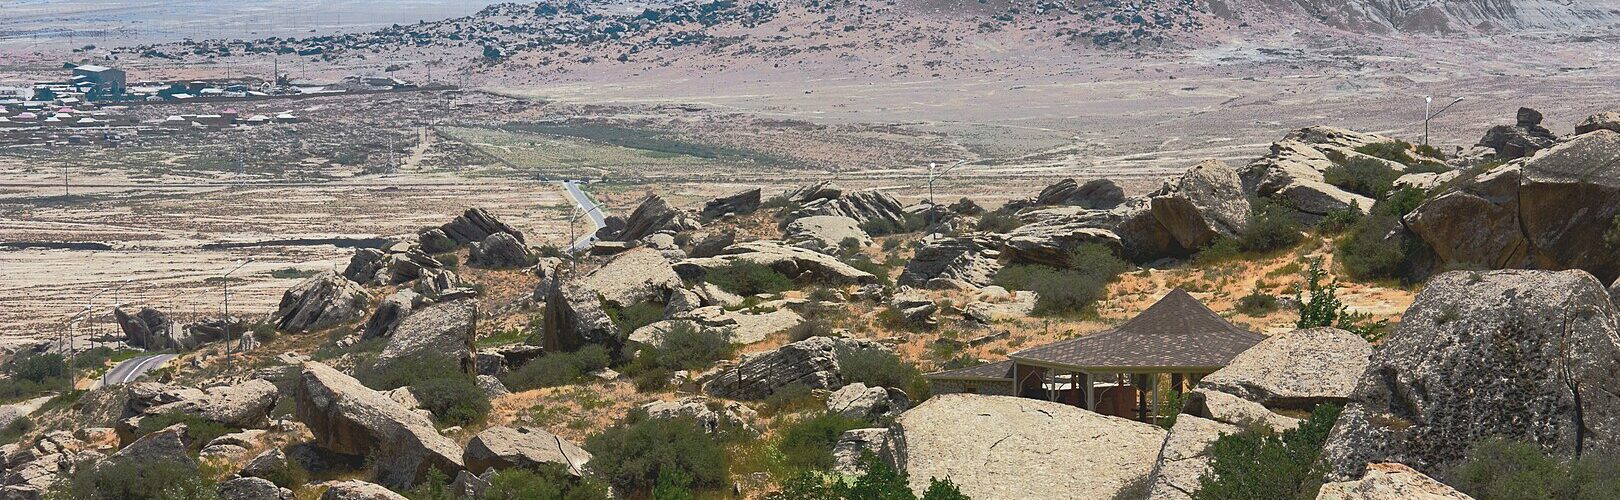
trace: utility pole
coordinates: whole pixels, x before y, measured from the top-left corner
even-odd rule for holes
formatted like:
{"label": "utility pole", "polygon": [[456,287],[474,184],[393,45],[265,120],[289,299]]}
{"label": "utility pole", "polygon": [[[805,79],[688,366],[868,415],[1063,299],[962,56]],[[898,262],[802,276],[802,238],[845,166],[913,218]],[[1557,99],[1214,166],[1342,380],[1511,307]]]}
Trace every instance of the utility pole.
{"label": "utility pole", "polygon": [[241,262],[234,268],[223,275],[224,289],[224,299],[223,303],[224,317],[223,322],[226,358],[227,369],[231,368],[232,355],[231,334],[231,320],[229,312],[229,293],[230,275],[254,260],[250,259]]}
{"label": "utility pole", "polygon": [[1432,108],[1433,96],[1425,96],[1425,116],[1423,122],[1423,145],[1427,146],[1429,143],[1429,127],[1430,121],[1456,104],[1464,100],[1464,97],[1457,97],[1451,102],[1440,109],[1431,113],[1430,110]]}
{"label": "utility pole", "polygon": [[928,202],[929,206],[927,215],[928,219],[929,233],[930,238],[934,235],[935,215],[937,211],[937,205],[934,198],[935,184],[938,179],[947,175],[956,168],[966,164],[967,160],[960,160],[940,171],[938,164],[931,162],[929,165],[927,182],[928,188]]}
{"label": "utility pole", "polygon": [[62,168],[63,172],[64,192],[64,196],[70,196],[69,177],[69,167],[65,165]]}

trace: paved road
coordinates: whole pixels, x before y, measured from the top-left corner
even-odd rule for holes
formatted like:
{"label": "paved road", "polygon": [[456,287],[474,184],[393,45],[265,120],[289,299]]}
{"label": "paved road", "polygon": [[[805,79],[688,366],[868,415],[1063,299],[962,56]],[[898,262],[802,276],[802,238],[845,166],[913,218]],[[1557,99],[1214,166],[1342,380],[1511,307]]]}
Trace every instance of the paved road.
{"label": "paved road", "polygon": [[145,373],[164,364],[177,356],[174,354],[155,354],[135,357],[122,362],[105,374],[101,381],[101,386],[109,386],[127,383],[139,377]]}
{"label": "paved road", "polygon": [[594,227],[590,232],[576,240],[567,251],[572,253],[587,249],[596,241],[595,232],[600,229],[606,227],[605,220],[605,208],[597,204],[592,200],[579,188],[580,181],[562,181],[567,193],[593,223]]}

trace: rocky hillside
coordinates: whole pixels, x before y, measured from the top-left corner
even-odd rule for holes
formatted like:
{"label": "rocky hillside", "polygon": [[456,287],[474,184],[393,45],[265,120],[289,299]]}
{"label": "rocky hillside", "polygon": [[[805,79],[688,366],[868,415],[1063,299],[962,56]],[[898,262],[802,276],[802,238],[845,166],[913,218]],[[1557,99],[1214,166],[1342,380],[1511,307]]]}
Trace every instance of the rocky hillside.
{"label": "rocky hillside", "polygon": [[[0,498],[400,498],[661,497],[672,491],[752,498],[861,498],[836,477],[900,498],[1050,498],[1082,490],[1106,498],[1381,498],[1379,491],[1422,491],[1439,498],[1492,497],[1504,469],[1546,467],[1536,478],[1608,498],[1620,488],[1584,468],[1603,466],[1620,428],[1620,403],[1611,392],[1620,355],[1616,236],[1579,229],[1620,226],[1620,114],[1596,114],[1565,135],[1540,127],[1540,114],[1527,109],[1459,156],[1388,137],[1328,127],[1300,128],[1245,165],[1200,161],[1146,195],[1129,196],[1107,179],[1067,180],[993,210],[970,200],[906,204],[882,190],[846,190],[829,181],[782,190],[754,188],[685,208],[650,193],[634,211],[608,219],[595,245],[575,256],[542,245],[480,208],[381,246],[356,250],[345,269],[312,276],[285,292],[278,311],[266,318],[219,318],[181,326],[152,306],[118,312],[123,334],[100,349],[66,352],[50,341],[7,356],[0,393]],[[1010,353],[1107,329],[1169,294],[1195,297],[1234,322],[1268,335],[1219,370],[1152,399],[1151,423],[1111,417],[1052,401],[955,391],[924,379],[922,371],[996,368]],[[122,384],[99,376],[121,360],[162,351],[179,356]]]}

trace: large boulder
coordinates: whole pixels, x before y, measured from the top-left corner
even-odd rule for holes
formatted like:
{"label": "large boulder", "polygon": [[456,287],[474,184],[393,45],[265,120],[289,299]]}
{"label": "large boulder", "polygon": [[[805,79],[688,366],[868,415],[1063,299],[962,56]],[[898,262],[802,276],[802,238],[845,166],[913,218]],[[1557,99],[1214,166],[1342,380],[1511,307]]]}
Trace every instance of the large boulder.
{"label": "large boulder", "polygon": [[342,274],[345,278],[363,285],[382,283],[383,279],[379,279],[379,273],[387,268],[386,254],[382,250],[371,248],[358,248],[351,257]]}
{"label": "large boulder", "polygon": [[906,226],[906,217],[901,204],[889,194],[876,190],[865,190],[847,193],[843,193],[836,197],[811,199],[800,204],[799,208],[791,212],[782,222],[783,227],[798,219],[814,216],[841,216],[856,220],[861,227],[882,226],[888,229],[898,229]]}
{"label": "large boulder", "polygon": [[648,248],[635,248],[615,256],[608,262],[580,279],[579,285],[596,292],[605,303],[626,307],[645,302],[664,303],[670,293],[681,286],[681,280],[659,251]]}
{"label": "large boulder", "polygon": [[66,431],[54,431],[46,434],[31,442],[14,443],[0,447],[0,486],[0,498],[35,500],[43,498],[61,480],[71,477],[85,466],[90,466],[104,457],[95,451],[89,450],[87,444],[74,438]]}
{"label": "large boulder", "polygon": [[426,361],[438,366],[454,367],[465,373],[472,373],[474,364],[473,351],[478,314],[478,301],[474,299],[463,299],[436,304],[414,312],[407,317],[394,328],[383,351],[377,355],[372,369],[380,372],[404,361]]}
{"label": "large boulder", "polygon": [[1493,149],[1498,158],[1513,159],[1534,155],[1538,151],[1550,147],[1557,142],[1557,136],[1547,129],[1541,126],[1542,114],[1532,108],[1520,107],[1516,114],[1516,125],[1503,125],[1490,128],[1476,145]]}
{"label": "large boulder", "polygon": [[755,188],[746,190],[727,196],[712,199],[707,202],[701,212],[701,216],[707,220],[712,220],[730,216],[737,216],[751,214],[761,206],[761,189]]}
{"label": "large boulder", "polygon": [[1620,133],[1600,129],[1568,140],[1519,163],[1494,169],[1430,199],[1404,218],[1407,226],[1446,264],[1470,264],[1494,268],[1583,269],[1606,281],[1620,277],[1620,255],[1612,250],[1605,239],[1606,230],[1620,214]]}
{"label": "large boulder", "polygon": [[604,241],[631,242],[636,241],[661,231],[672,231],[677,232],[696,229],[702,226],[695,219],[686,213],[676,209],[660,196],[653,194],[643,200],[623,223],[623,227],[617,228],[610,226],[599,231],[597,236]]}
{"label": "large boulder", "polygon": [[871,237],[859,227],[859,222],[854,219],[843,216],[811,216],[798,219],[788,224],[784,231],[783,240],[788,244],[828,254],[835,254],[847,246],[858,248],[869,246],[872,242]]}
{"label": "large boulder", "polygon": [[854,350],[887,349],[874,341],[828,337],[813,337],[805,340],[788,344],[774,350],[745,356],[734,366],[716,374],[703,385],[703,392],[710,395],[732,399],[749,400],[764,399],[783,387],[800,384],[812,389],[835,390],[845,385],[838,359],[841,353]]}
{"label": "large boulder", "polygon": [[895,388],[873,387],[857,382],[843,387],[831,393],[828,397],[826,404],[829,412],[840,414],[845,417],[873,423],[883,423],[891,420],[910,408],[910,400],[904,391]]}
{"label": "large boulder", "polygon": [[564,276],[560,276],[543,289],[535,292],[545,305],[542,316],[541,346],[548,352],[572,352],[588,344],[599,344],[616,353],[623,345],[624,339],[617,326],[607,314],[596,291]]}
{"label": "large boulder", "polygon": [[798,279],[802,274],[814,281],[835,285],[862,284],[878,282],[877,276],[845,263],[829,255],[772,241],[754,241],[736,244],[726,248],[721,255],[703,258],[689,258],[674,264],[674,270],[681,277],[687,279],[699,279],[711,269],[727,266],[736,261],[747,261],[767,266],[788,277]]}
{"label": "large boulder", "polygon": [[1247,192],[1259,197],[1272,199],[1294,210],[1299,217],[1311,221],[1318,220],[1332,212],[1355,208],[1364,212],[1370,208],[1374,200],[1326,183],[1325,172],[1337,164],[1332,158],[1367,157],[1353,150],[1359,147],[1371,144],[1393,142],[1389,138],[1330,127],[1311,127],[1290,132],[1284,139],[1273,144],[1269,154],[1244,166],[1239,173]]}
{"label": "large boulder", "polygon": [[1324,447],[1323,457],[1338,480],[1361,476],[1364,464],[1395,460],[1431,474],[1456,464],[1474,443],[1489,436],[1533,442],[1552,455],[1569,458],[1584,450],[1612,449],[1620,432],[1620,397],[1607,389],[1620,383],[1620,318],[1603,285],[1586,272],[1505,270],[1480,273],[1459,271],[1433,277],[1402,317],[1402,322],[1377,350]]}
{"label": "large boulder", "polygon": [[362,334],[362,340],[390,336],[400,323],[413,312],[416,307],[426,300],[422,296],[410,290],[400,290],[383,300],[361,328]]}
{"label": "large boulder", "polygon": [[469,442],[464,456],[467,470],[475,474],[480,474],[489,469],[532,468],[544,464],[558,464],[571,474],[577,476],[581,475],[585,465],[591,458],[590,454],[575,444],[543,430],[525,427],[516,428],[496,426],[480,432]]}
{"label": "large boulder", "polygon": [[463,468],[462,450],[454,441],[439,434],[429,417],[405,408],[382,393],[367,388],[357,380],[318,362],[305,362],[295,388],[295,417],[310,429],[317,445],[337,453],[371,457],[375,460],[374,470],[378,483],[407,489],[434,467],[453,472]]}
{"label": "large boulder", "polygon": [[968,236],[936,238],[928,240],[914,252],[912,259],[907,262],[897,282],[903,286],[924,287],[929,282],[936,279],[956,280],[978,287],[991,286],[996,273],[1003,267],[999,261],[1002,254],[999,249],[1001,241],[989,235]]}
{"label": "large boulder", "polygon": [[407,500],[405,496],[400,495],[381,485],[357,480],[345,480],[325,483],[326,490],[322,494],[319,500]]}
{"label": "large boulder", "polygon": [[177,338],[176,327],[170,318],[159,310],[149,307],[144,307],[134,314],[130,314],[120,307],[113,310],[114,317],[124,335],[126,342],[132,346],[154,351],[178,348],[182,342]]}
{"label": "large boulder", "polygon": [[510,235],[520,243],[524,243],[524,237],[521,232],[499,220],[481,208],[470,208],[461,215],[440,227],[440,231],[458,245],[466,245],[483,241],[493,233],[506,233]]}
{"label": "large boulder", "polygon": [[751,433],[758,433],[752,423],[757,417],[757,412],[739,402],[714,400],[701,396],[689,396],[680,399],[655,401],[642,405],[641,409],[646,412],[649,418],[657,419],[692,418],[708,433],[713,434],[731,430],[741,430]]}
{"label": "large boulder", "polygon": [[524,267],[534,264],[535,257],[529,249],[511,234],[502,232],[492,234],[481,241],[471,246],[468,261],[470,265],[489,268],[505,268]]}
{"label": "large boulder", "polygon": [[253,379],[231,386],[218,386],[202,389],[145,382],[128,385],[123,417],[118,429],[126,441],[144,418],[178,413],[196,416],[205,421],[243,429],[261,429],[269,426],[269,415],[279,396],[277,386],[265,380]]}
{"label": "large boulder", "polygon": [[1219,160],[1207,160],[1191,168],[1181,176],[1150,196],[1150,209],[1153,216],[1177,241],[1183,249],[1200,249],[1219,236],[1233,236],[1240,233],[1246,228],[1250,210],[1250,204],[1243,189],[1242,182],[1235,170]]}
{"label": "large boulder", "polygon": [[1474,500],[1471,496],[1464,494],[1405,465],[1398,463],[1368,463],[1364,476],[1358,480],[1328,483],[1320,487],[1316,500]]}
{"label": "large boulder", "polygon": [[1234,358],[1227,366],[1203,378],[1187,399],[1160,451],[1153,473],[1149,498],[1155,500],[1187,500],[1198,489],[1200,477],[1208,471],[1208,449],[1219,436],[1255,426],[1281,431],[1298,426],[1298,420],[1278,414],[1275,410],[1304,411],[1319,403],[1343,404],[1350,396],[1367,365],[1372,352],[1370,344],[1356,334],[1333,328],[1314,328],[1297,330],[1267,338]]}
{"label": "large boulder", "polygon": [[1575,129],[1575,134],[1579,135],[1597,131],[1598,130],[1607,130],[1615,132],[1620,132],[1620,112],[1608,111],[1595,114],[1590,116],[1577,125]]}
{"label": "large boulder", "polygon": [[845,192],[837,185],[831,181],[824,181],[799,187],[782,195],[791,204],[802,204],[821,200],[838,198]]}
{"label": "large boulder", "polygon": [[933,397],[899,417],[891,429],[896,467],[909,475],[911,488],[919,493],[928,487],[932,478],[949,479],[971,498],[1074,498],[1080,491],[1087,498],[1127,498],[1139,496],[1166,433],[1157,426],[1099,414],[1065,404],[1018,397],[965,394],[946,394]]}
{"label": "large boulder", "polygon": [[410,249],[405,251],[388,254],[386,258],[386,275],[378,277],[388,284],[400,284],[429,277],[435,272],[444,271],[444,264],[433,257],[416,249]]}
{"label": "large boulder", "polygon": [[1035,206],[1052,206],[1059,205],[1076,206],[1088,209],[1112,209],[1125,201],[1125,191],[1109,179],[1094,179],[1080,185],[1074,178],[1062,180],[1043,189],[1032,202]]}
{"label": "large boulder", "polygon": [[105,464],[114,465],[125,463],[137,463],[146,464],[164,462],[179,464],[194,470],[197,466],[197,461],[187,453],[193,438],[187,433],[187,424],[175,424],[168,427],[148,433],[108,457]]}
{"label": "large boulder", "polygon": [[218,496],[222,500],[290,500],[294,498],[292,491],[278,486],[266,479],[251,477],[239,477],[220,482],[217,487]]}
{"label": "large boulder", "polygon": [[1124,243],[1119,235],[1104,226],[1112,226],[1111,222],[1093,214],[1080,214],[1073,216],[1062,216],[1041,219],[1019,227],[1008,233],[1000,251],[1002,260],[1009,263],[1040,264],[1058,267],[1068,267],[1071,253],[1082,245],[1093,244],[1105,246],[1117,253],[1124,253]]}
{"label": "large boulder", "polygon": [[307,279],[284,293],[275,316],[277,329],[287,332],[299,332],[320,330],[359,319],[365,314],[365,308],[371,297],[359,285],[332,272],[327,272]]}

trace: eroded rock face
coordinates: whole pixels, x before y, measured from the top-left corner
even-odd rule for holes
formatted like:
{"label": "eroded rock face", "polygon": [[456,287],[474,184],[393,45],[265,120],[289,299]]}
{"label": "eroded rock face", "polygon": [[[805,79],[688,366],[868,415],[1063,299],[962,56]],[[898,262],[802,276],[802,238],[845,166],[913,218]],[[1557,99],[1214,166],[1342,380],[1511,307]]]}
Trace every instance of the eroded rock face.
{"label": "eroded rock face", "polygon": [[857,475],[861,473],[861,458],[866,451],[887,462],[894,463],[893,444],[890,438],[891,434],[887,428],[865,428],[846,431],[840,436],[833,449],[834,471],[844,474]]}
{"label": "eroded rock face", "polygon": [[480,474],[488,469],[530,468],[549,463],[562,465],[571,475],[580,476],[584,466],[591,458],[590,454],[575,444],[543,430],[525,427],[516,428],[496,426],[482,431],[468,443],[465,458],[468,471]]}
{"label": "eroded rock face", "polygon": [[1510,126],[1504,125],[1490,128],[1476,145],[1494,149],[1498,158],[1513,159],[1534,155],[1537,151],[1553,146],[1557,140],[1557,136],[1540,125],[1543,118],[1540,112],[1533,109],[1520,107],[1517,113],[1515,125]]}
{"label": "eroded rock face", "polygon": [[381,485],[357,480],[347,480],[326,483],[327,488],[319,500],[408,500],[403,496],[398,494]]}
{"label": "eroded rock face", "polygon": [[466,245],[483,241],[493,233],[507,233],[520,243],[524,243],[524,237],[522,233],[494,217],[482,208],[470,208],[461,215],[441,227],[440,231],[457,245]]}
{"label": "eroded rock face", "polygon": [[874,423],[882,423],[895,418],[910,407],[910,400],[903,390],[894,388],[870,387],[858,382],[844,386],[830,394],[827,400],[828,411],[840,414],[846,417]]}
{"label": "eroded rock face", "polygon": [[115,308],[113,314],[128,343],[133,346],[149,350],[164,350],[176,347],[178,342],[175,336],[176,327],[167,315],[156,309],[148,307],[144,307],[134,314],[129,314],[121,308]]}
{"label": "eroded rock face", "polygon": [[420,360],[429,359],[459,368],[464,373],[473,373],[473,350],[478,312],[478,301],[473,298],[439,303],[414,312],[403,320],[394,328],[384,349],[376,358],[373,368],[380,372],[404,360]]}
{"label": "eroded rock face", "polygon": [[471,265],[490,268],[506,268],[525,267],[534,263],[535,257],[524,244],[509,233],[500,232],[492,234],[477,243],[473,244],[470,250],[468,262]]}
{"label": "eroded rock face", "polygon": [[1491,268],[1508,268],[1523,266],[1529,259],[1530,245],[1520,228],[1519,186],[1521,182],[1520,168],[1502,167],[1482,174],[1472,182],[1430,199],[1403,219],[1407,228],[1429,245],[1439,258],[1447,262],[1470,264]]}
{"label": "eroded rock face", "polygon": [[798,219],[813,216],[842,216],[856,220],[861,227],[874,223],[895,227],[903,227],[906,222],[903,206],[895,199],[885,192],[874,190],[866,190],[847,193],[843,193],[835,197],[810,199],[801,203],[800,208],[790,213],[781,223],[785,226]]}
{"label": "eroded rock face", "polygon": [[375,472],[378,482],[400,488],[409,488],[433,466],[447,471],[463,469],[462,449],[453,441],[439,434],[428,417],[405,408],[381,393],[367,388],[357,380],[318,362],[305,362],[295,388],[296,418],[310,428],[317,445],[337,453],[376,457]]}
{"label": "eroded rock face", "polygon": [[82,466],[104,458],[100,453],[90,450],[86,444],[74,438],[65,431],[50,432],[31,443],[13,443],[0,448],[0,463],[0,486],[0,498],[15,499],[41,499],[60,480],[71,477]]}
{"label": "eroded rock face", "polygon": [[275,316],[278,330],[289,332],[299,332],[320,330],[359,319],[365,314],[364,307],[370,296],[357,284],[334,273],[328,272],[307,279],[284,293]]}
{"label": "eroded rock face", "polygon": [[1013,397],[965,394],[946,394],[933,397],[899,417],[892,428],[895,466],[909,475],[912,490],[920,492],[927,488],[931,478],[949,478],[971,498],[1071,498],[1081,491],[1086,497],[1113,498],[1140,485],[1150,473],[1166,432],[1157,426],[1102,415],[1060,403]]}
{"label": "eroded rock face", "polygon": [[812,337],[771,351],[745,356],[733,367],[717,374],[703,386],[703,392],[715,396],[733,399],[750,400],[762,399],[787,385],[800,384],[812,389],[838,389],[845,384],[838,363],[839,353],[846,350],[887,349],[881,345],[871,341],[828,337]]}
{"label": "eroded rock face", "polygon": [[707,220],[712,220],[730,216],[746,215],[755,212],[761,205],[761,189],[754,188],[723,197],[712,199],[705,203],[701,216]]}
{"label": "eroded rock face", "polygon": [[690,396],[671,401],[655,401],[641,406],[651,419],[669,419],[681,417],[693,418],[707,432],[711,434],[730,429],[742,430],[751,433],[759,432],[752,424],[758,413],[737,401],[724,402],[701,396]]}
{"label": "eroded rock face", "polygon": [[1601,130],[1607,130],[1615,132],[1620,132],[1620,112],[1608,111],[1589,116],[1575,127],[1575,134],[1579,135]]}
{"label": "eroded rock face", "polygon": [[370,248],[358,248],[354,253],[342,274],[347,279],[363,285],[378,282],[378,273],[386,268],[386,254],[381,250]]}
{"label": "eroded rock face", "polygon": [[871,245],[872,239],[859,226],[859,222],[852,218],[841,216],[811,216],[795,220],[787,225],[784,231],[783,241],[788,244],[824,253],[833,254],[849,245],[856,249]]}
{"label": "eroded rock face", "polygon": [[205,390],[147,382],[131,384],[125,389],[128,393],[122,419],[118,427],[121,436],[127,443],[143,418],[174,413],[194,415],[204,420],[242,429],[261,429],[268,426],[270,412],[280,396],[275,385],[264,380],[254,379],[232,386],[215,386]]}
{"label": "eroded rock face", "polygon": [[1113,227],[1118,219],[1099,217],[1095,214],[1081,214],[1073,216],[1059,216],[1041,219],[1022,226],[1008,233],[1000,251],[1004,262],[1042,264],[1057,267],[1068,267],[1070,254],[1082,245],[1091,244],[1103,245],[1119,253],[1124,252],[1124,244],[1120,235],[1104,227]]}
{"label": "eroded rock face", "polygon": [[1361,480],[1329,483],[1323,485],[1318,492],[1317,500],[1474,500],[1470,497],[1405,465],[1397,463],[1369,463]]}
{"label": "eroded rock face", "polygon": [[1246,165],[1239,172],[1247,191],[1261,197],[1274,199],[1294,209],[1301,218],[1314,221],[1334,211],[1347,209],[1353,206],[1364,212],[1373,205],[1372,199],[1343,190],[1326,182],[1324,172],[1335,165],[1329,154],[1347,157],[1363,157],[1355,148],[1370,144],[1392,142],[1389,138],[1330,127],[1310,127],[1291,132],[1272,146],[1269,154]]}
{"label": "eroded rock face", "polygon": [[601,344],[614,353],[622,346],[624,341],[617,327],[603,309],[601,302],[595,291],[563,276],[553,280],[547,290],[539,291],[546,305],[542,318],[542,347],[548,352],[572,352],[587,344]]}
{"label": "eroded rock face", "polygon": [[1193,249],[1201,248],[1220,236],[1233,236],[1246,229],[1250,211],[1250,205],[1237,172],[1220,160],[1206,160],[1191,168],[1180,177],[1150,196],[1150,209],[1153,216],[1177,241],[1182,248]]}
{"label": "eroded rock face", "polygon": [[269,480],[253,477],[240,477],[219,482],[217,489],[221,500],[290,500],[294,498],[291,490],[277,486]]}
{"label": "eroded rock face", "polygon": [[897,282],[901,285],[919,287],[926,286],[928,282],[937,279],[959,280],[976,287],[990,286],[996,273],[1003,267],[998,259],[1003,255],[999,249],[1001,243],[998,238],[986,236],[963,236],[959,237],[932,239],[916,250],[912,259],[908,261]]}
{"label": "eroded rock face", "polygon": [[1274,412],[1279,409],[1304,410],[1321,403],[1342,404],[1348,399],[1369,363],[1372,347],[1364,339],[1347,331],[1331,328],[1304,329],[1270,337],[1237,356],[1225,367],[1203,378],[1187,399],[1161,450],[1153,472],[1149,498],[1156,500],[1187,500],[1198,489],[1199,478],[1208,471],[1208,448],[1220,435],[1235,433],[1255,424],[1278,432],[1297,427],[1300,421]]}
{"label": "eroded rock face", "polygon": [[795,278],[804,275],[813,280],[831,284],[864,284],[877,282],[876,276],[858,269],[828,255],[771,241],[752,241],[729,246],[720,256],[687,259],[674,264],[674,271],[683,278],[696,279],[701,277],[710,269],[726,266],[737,260],[744,260],[767,266],[788,277]]}
{"label": "eroded rock face", "polygon": [[1062,180],[1043,189],[1034,200],[1035,206],[1048,206],[1061,205],[1076,206],[1088,209],[1111,209],[1125,201],[1124,190],[1109,179],[1093,179],[1082,185],[1072,178]]}
{"label": "eroded rock face", "polygon": [[1580,450],[1612,449],[1620,432],[1620,397],[1605,389],[1620,384],[1620,318],[1601,283],[1585,272],[1504,270],[1480,273],[1459,271],[1433,277],[1403,316],[1402,322],[1377,350],[1324,448],[1323,459],[1332,466],[1332,478],[1343,479],[1358,477],[1367,463],[1398,460],[1420,471],[1436,472],[1458,462],[1472,443],[1489,436],[1533,442],[1556,457],[1572,457]]}
{"label": "eroded rock face", "polygon": [[596,292],[605,302],[627,307],[645,302],[665,302],[670,293],[681,286],[681,281],[667,260],[656,250],[649,248],[635,248],[615,256],[608,263],[594,270],[581,279],[579,285]]}
{"label": "eroded rock face", "polygon": [[598,232],[598,237],[605,241],[616,241],[627,242],[636,241],[661,231],[670,231],[677,232],[696,229],[702,226],[693,217],[673,207],[664,199],[656,195],[650,195],[644,199],[624,222],[622,228],[616,228],[611,225]]}
{"label": "eroded rock face", "polygon": [[383,300],[378,306],[375,311],[362,327],[362,340],[390,336],[397,327],[415,308],[424,298],[411,290],[400,290]]}

